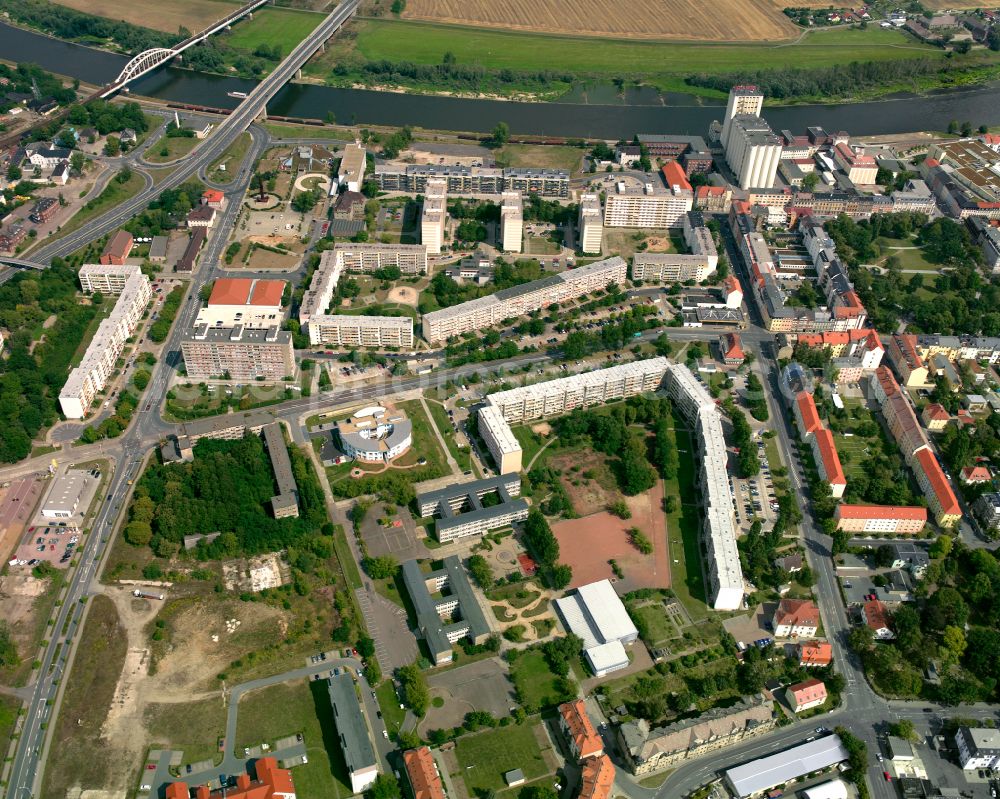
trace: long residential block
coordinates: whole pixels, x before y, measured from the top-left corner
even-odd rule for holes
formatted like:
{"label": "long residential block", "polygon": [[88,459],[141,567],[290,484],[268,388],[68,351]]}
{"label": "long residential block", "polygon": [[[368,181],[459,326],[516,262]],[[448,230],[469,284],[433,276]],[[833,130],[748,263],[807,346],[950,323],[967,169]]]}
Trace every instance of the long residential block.
{"label": "long residential block", "polygon": [[308,326],[310,341],[313,345],[324,344],[346,347],[406,348],[413,346],[413,320],[410,316],[392,317],[384,316],[340,315],[332,314],[312,317]]}
{"label": "long residential block", "polygon": [[838,530],[855,533],[874,533],[915,534],[923,530],[927,522],[927,509],[922,507],[879,506],[839,504],[835,509],[834,516]]}
{"label": "long residential block", "polygon": [[621,258],[616,256],[514,287],[427,314],[423,318],[423,333],[428,342],[437,343],[456,335],[482,330],[499,324],[506,319],[515,318],[555,303],[563,302],[611,285],[624,283],[627,276],[627,263]]}
{"label": "long residential block", "polygon": [[59,397],[62,412],[68,419],[83,419],[98,392],[103,389],[114,372],[118,360],[128,339],[135,331],[152,296],[150,280],[138,271],[127,279],[111,313],[99,326],[79,365],[71,371]]}
{"label": "long residential block", "polygon": [[369,273],[388,267],[397,267],[405,275],[418,275],[427,271],[427,249],[425,245],[415,244],[341,243],[322,253],[318,270],[328,271],[333,269],[335,264],[343,271]]}
{"label": "long residential block", "polygon": [[83,293],[90,294],[97,292],[108,295],[118,296],[122,293],[128,280],[133,276],[142,273],[139,265],[121,264],[84,264],[79,270],[78,275]]}
{"label": "long residential block", "polygon": [[744,597],[744,582],[737,544],[737,529],[732,492],[729,486],[728,453],[723,432],[721,416],[713,398],[685,365],[671,363],[666,376],[666,387],[678,408],[695,430],[700,462],[700,483],[704,500],[704,515],[703,537],[708,549],[708,577],[713,608],[717,610],[735,610],[741,608]]}
{"label": "long residential block", "polygon": [[617,184],[615,191],[608,194],[605,200],[604,223],[605,228],[665,228],[681,226],[684,215],[693,208],[694,194],[690,187],[673,186],[669,188],[662,188],[651,183],[647,183],[641,188],[629,186],[622,182]]}
{"label": "long residential block", "polygon": [[444,180],[449,195],[480,195],[499,194],[505,191],[514,191],[524,194],[536,194],[544,197],[565,198],[569,196],[570,173],[564,170],[516,167],[502,169],[461,165],[430,165],[376,164],[373,177],[380,190],[413,193],[423,193],[431,180]]}
{"label": "long residential block", "polygon": [[578,216],[579,245],[582,252],[590,254],[599,254],[602,248],[603,230],[602,210],[600,200],[597,194],[586,193],[581,195]]}
{"label": "long residential block", "polygon": [[226,375],[235,380],[281,380],[296,373],[292,334],[277,328],[245,328],[239,325],[231,328],[212,328],[202,324],[184,332],[181,338],[181,350],[188,377],[194,379],[218,378]]}
{"label": "long residential block", "polygon": [[718,254],[711,232],[705,224],[703,216],[700,211],[689,211],[683,218],[684,239],[691,253],[638,253],[633,257],[632,278],[638,280],[664,282],[681,282],[691,280],[702,283],[716,270],[718,262]]}

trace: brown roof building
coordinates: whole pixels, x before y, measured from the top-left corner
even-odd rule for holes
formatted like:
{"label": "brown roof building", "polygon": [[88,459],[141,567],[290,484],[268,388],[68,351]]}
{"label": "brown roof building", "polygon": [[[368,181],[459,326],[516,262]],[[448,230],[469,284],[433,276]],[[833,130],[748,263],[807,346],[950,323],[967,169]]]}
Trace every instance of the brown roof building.
{"label": "brown roof building", "polygon": [[582,769],[579,799],[606,799],[610,796],[616,773],[614,765],[608,755],[604,754],[599,757],[590,758],[584,764]]}
{"label": "brown roof building", "polygon": [[445,793],[439,772],[430,749],[425,745],[416,749],[405,751],[403,755],[404,764],[413,794],[415,799],[445,799]]}
{"label": "brown roof building", "polygon": [[[290,771],[279,768],[276,758],[264,757],[255,762],[256,780],[252,780],[247,772],[236,776],[236,787],[212,791],[206,786],[197,786],[195,794],[196,799],[296,799],[296,794]],[[191,795],[187,784],[183,782],[174,782],[167,786],[164,799],[190,799]]]}
{"label": "brown roof building", "polygon": [[101,264],[108,265],[124,265],[134,245],[133,237],[130,233],[124,230],[119,230],[114,235],[107,243],[99,259]]}
{"label": "brown roof building", "polygon": [[603,742],[594,727],[587,713],[584,700],[579,699],[559,705],[560,721],[560,726],[567,738],[571,750],[579,762],[588,758],[600,756],[604,752]]}

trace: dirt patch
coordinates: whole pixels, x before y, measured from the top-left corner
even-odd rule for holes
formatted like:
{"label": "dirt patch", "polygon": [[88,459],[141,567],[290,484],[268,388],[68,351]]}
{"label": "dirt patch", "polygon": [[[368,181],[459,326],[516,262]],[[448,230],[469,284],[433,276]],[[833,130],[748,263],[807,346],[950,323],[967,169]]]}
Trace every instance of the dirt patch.
{"label": "dirt patch", "polygon": [[643,240],[646,243],[645,252],[670,252],[673,248],[670,238],[659,237],[649,237]]}
{"label": "dirt patch", "polygon": [[562,472],[561,480],[571,500],[574,510],[581,516],[587,516],[604,510],[620,497],[614,477],[611,473],[605,457],[591,450],[558,455],[549,460],[549,465]]}
{"label": "dirt patch", "polygon": [[238,592],[246,591],[255,593],[270,588],[276,588],[289,582],[291,577],[290,568],[284,558],[283,552],[262,555],[248,559],[240,559],[224,562],[222,566],[224,582],[227,590]]}
{"label": "dirt patch", "polygon": [[12,632],[22,657],[31,655],[30,648],[34,642],[34,631],[37,625],[35,610],[38,598],[46,591],[47,581],[37,579],[29,574],[16,573],[0,577],[0,617],[6,620]]}
{"label": "dirt patch", "polygon": [[541,422],[531,426],[532,432],[545,437],[549,436],[552,431],[551,425],[546,422]]}
{"label": "dirt patch", "polygon": [[389,291],[388,296],[389,301],[416,307],[418,303],[419,295],[415,288],[407,286],[405,287],[395,287]]}
{"label": "dirt patch", "polygon": [[[662,490],[658,486],[644,495],[624,498],[632,513],[632,518],[623,520],[605,511],[598,512],[578,519],[558,521],[551,527],[560,545],[560,560],[570,565],[573,571],[572,588],[604,579],[621,582],[623,593],[645,587],[664,588],[670,586],[670,574],[665,519],[661,510]],[[653,544],[654,550],[650,555],[643,555],[631,544],[628,529],[637,526]],[[618,578],[609,562],[613,558],[624,576]]]}

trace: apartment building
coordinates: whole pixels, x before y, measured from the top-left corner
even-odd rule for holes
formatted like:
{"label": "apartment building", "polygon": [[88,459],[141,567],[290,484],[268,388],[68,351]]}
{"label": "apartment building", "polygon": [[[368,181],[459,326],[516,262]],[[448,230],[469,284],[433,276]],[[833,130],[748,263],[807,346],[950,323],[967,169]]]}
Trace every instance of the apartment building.
{"label": "apartment building", "polygon": [[826,701],[828,693],[824,682],[816,678],[811,679],[789,686],[786,690],[786,697],[794,712],[798,713],[821,705]]}
{"label": "apartment building", "polygon": [[29,216],[29,219],[37,224],[42,224],[48,221],[54,217],[58,211],[60,207],[58,200],[52,197],[45,197],[37,201],[33,207]]}
{"label": "apartment building", "polygon": [[962,514],[960,506],[933,452],[927,447],[916,452],[911,467],[938,525],[942,527],[952,527],[960,521]]}
{"label": "apartment building", "polygon": [[441,252],[447,220],[447,183],[443,180],[436,178],[427,180],[421,214],[421,241],[429,254],[437,254]]}
{"label": "apartment building", "polygon": [[[416,499],[422,517],[436,516],[435,531],[438,540],[443,543],[473,536],[480,536],[497,529],[508,527],[527,518],[529,510],[527,503],[520,496],[520,476],[516,473],[504,473],[495,477],[454,485],[428,492],[418,493]],[[484,500],[488,497],[494,498],[496,504],[484,505]]]}
{"label": "apartment building", "polygon": [[130,265],[102,264],[83,264],[78,273],[82,292],[89,295],[99,291],[102,295],[117,296],[121,294],[130,278],[141,273],[141,267],[137,264]]}
{"label": "apartment building", "polygon": [[501,169],[460,165],[448,165],[428,164],[424,165],[376,164],[372,178],[380,190],[411,193],[425,193],[428,181],[438,179],[445,181],[448,194],[462,196],[496,195],[506,191],[515,191],[522,194],[533,193],[544,197],[569,198],[569,172],[564,170],[511,168]]}
{"label": "apartment building", "polygon": [[771,621],[775,637],[780,638],[796,637],[801,638],[814,638],[820,625],[820,616],[818,607],[810,600],[781,599]]}
{"label": "apartment building", "polygon": [[510,423],[561,415],[579,407],[587,407],[653,390],[660,386],[669,363],[664,357],[645,360],[580,374],[488,395],[483,406],[478,411],[478,428],[501,474],[521,470],[522,450],[510,427]]}
{"label": "apartment building", "polygon": [[522,248],[524,215],[523,214],[523,201],[521,195],[516,192],[504,192],[501,196],[501,232],[500,237],[502,250],[508,252],[520,252]]}
{"label": "apartment building", "polygon": [[290,518],[299,516],[298,498],[299,494],[281,423],[275,421],[264,426],[261,432],[273,471],[277,492],[270,500],[274,518]]}
{"label": "apartment building", "polygon": [[686,213],[683,218],[684,239],[691,253],[656,253],[644,252],[636,253],[633,259],[632,280],[664,282],[705,281],[714,273],[718,263],[718,254],[711,232],[704,223],[702,212],[693,210]]}
{"label": "apartment building", "polygon": [[979,769],[994,768],[1000,765],[1000,731],[990,728],[971,728],[967,726],[960,726],[955,734],[955,743],[960,765],[964,770],[973,771]]}
{"label": "apartment building", "polygon": [[832,494],[835,498],[841,498],[846,488],[846,480],[831,432],[822,425],[812,394],[806,391],[801,391],[793,398],[792,407],[801,439],[811,446],[816,466],[820,476],[830,487]]}
{"label": "apartment building", "polygon": [[101,322],[79,365],[71,371],[59,395],[60,405],[65,417],[71,419],[81,419],[85,417],[98,392],[103,389],[112,375],[126,343],[138,326],[152,295],[150,282],[146,276],[139,272],[128,278],[110,315]]}
{"label": "apartment building", "polygon": [[602,211],[599,197],[595,194],[586,193],[581,195],[579,208],[578,223],[579,242],[581,251],[588,254],[599,254],[602,248],[603,238],[603,226]]}
{"label": "apartment building", "polygon": [[195,322],[195,326],[204,325],[211,327],[232,328],[239,326],[247,329],[280,327],[283,315],[282,299],[286,285],[285,281],[244,278],[221,278],[215,281],[205,307],[201,308]]}
{"label": "apartment building", "polygon": [[776,173],[781,159],[782,143],[765,120],[758,116],[746,114],[738,114],[727,120],[729,127],[725,147],[726,160],[735,176],[738,184],[742,189],[757,188],[769,189],[774,186]]}
{"label": "apartment building", "polygon": [[360,192],[363,185],[366,168],[366,149],[358,143],[350,143],[345,146],[341,162],[338,169],[338,183],[345,191]]}
{"label": "apartment building", "polygon": [[479,331],[498,324],[506,319],[515,318],[550,305],[579,297],[612,284],[623,284],[627,276],[627,263],[616,256],[607,259],[549,276],[424,315],[423,320],[423,335],[428,342],[433,344],[467,332]]}
{"label": "apartment building", "polygon": [[693,208],[693,192],[685,178],[684,185],[677,184],[666,189],[647,182],[642,188],[633,187],[622,182],[617,183],[614,192],[609,192],[605,200],[604,219],[604,226],[608,228],[668,228],[681,226],[684,215]]}
{"label": "apartment building", "polygon": [[678,364],[669,364],[666,376],[666,388],[677,407],[694,429],[698,447],[699,478],[704,505],[703,539],[707,547],[707,559],[706,568],[712,606],[718,610],[736,610],[742,606],[744,597],[744,581],[736,542],[737,532],[733,497],[729,482],[728,455],[720,413],[712,397],[686,366]]}
{"label": "apartment building", "polygon": [[582,698],[559,705],[559,726],[564,736],[571,754],[577,762],[582,762],[590,758],[601,757],[604,753],[604,747],[603,740],[594,727]]}
{"label": "apartment building", "polygon": [[404,348],[412,348],[414,343],[413,320],[410,316],[393,317],[387,316],[376,316],[326,314],[311,317],[308,326],[311,345],[331,345],[341,347]]}
{"label": "apartment building", "polygon": [[720,140],[723,148],[727,147],[733,127],[733,121],[737,116],[746,115],[760,117],[763,108],[764,94],[754,85],[738,85],[731,88],[729,93],[725,115],[723,122]]}
{"label": "apartment building", "polygon": [[240,325],[229,328],[218,328],[200,324],[181,335],[181,350],[188,379],[201,380],[226,376],[235,380],[282,380],[296,373],[292,334],[276,326],[269,328],[246,328]]}
{"label": "apartment building", "polygon": [[328,693],[342,758],[349,776],[352,794],[361,794],[375,782],[382,769],[372,741],[362,701],[359,697],[352,674],[344,669],[327,680]]}
{"label": "apartment building", "polygon": [[994,535],[1000,531],[1000,493],[990,492],[982,495],[976,499],[972,506],[973,515],[984,532]]}
{"label": "apartment building", "polygon": [[926,363],[917,350],[916,345],[917,338],[914,334],[892,334],[887,343],[887,354],[892,365],[902,384],[909,388],[928,386],[928,371]]}
{"label": "apartment building", "polygon": [[775,728],[777,722],[773,701],[761,696],[743,698],[733,705],[715,708],[692,718],[683,718],[661,727],[652,728],[647,720],[641,719],[621,724],[616,731],[620,749],[632,774],[642,776],[671,767],[680,762],[702,756],[764,734]]}
{"label": "apartment building", "polygon": [[414,799],[447,799],[439,769],[431,751],[427,746],[422,746],[416,749],[410,749],[403,752],[404,765],[411,791]]}
{"label": "apartment building", "polygon": [[397,267],[404,275],[419,275],[427,272],[427,247],[422,244],[402,244],[348,243],[337,243],[333,249],[322,252],[318,270],[332,271],[335,264],[342,271],[364,273],[371,273],[389,267]]}
{"label": "apartment building", "polygon": [[922,531],[927,522],[927,509],[922,507],[876,506],[840,504],[836,508],[834,514],[836,529],[851,533],[874,534],[916,534]]}

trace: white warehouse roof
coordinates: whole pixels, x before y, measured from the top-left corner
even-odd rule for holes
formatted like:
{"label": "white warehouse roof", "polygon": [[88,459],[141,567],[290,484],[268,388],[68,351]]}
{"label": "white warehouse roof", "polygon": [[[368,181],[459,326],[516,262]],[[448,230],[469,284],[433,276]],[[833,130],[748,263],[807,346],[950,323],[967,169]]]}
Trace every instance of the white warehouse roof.
{"label": "white warehouse roof", "polygon": [[831,766],[848,759],[848,753],[838,735],[828,735],[730,769],[725,772],[726,779],[737,797],[747,797],[802,776]]}
{"label": "white warehouse roof", "polygon": [[846,784],[841,779],[836,779],[815,785],[801,792],[808,799],[847,799],[848,793]]}
{"label": "white warehouse roof", "polygon": [[602,642],[633,640],[637,635],[637,630],[609,580],[606,579],[577,588],[577,593],[589,616],[592,624],[596,629]]}

